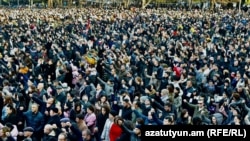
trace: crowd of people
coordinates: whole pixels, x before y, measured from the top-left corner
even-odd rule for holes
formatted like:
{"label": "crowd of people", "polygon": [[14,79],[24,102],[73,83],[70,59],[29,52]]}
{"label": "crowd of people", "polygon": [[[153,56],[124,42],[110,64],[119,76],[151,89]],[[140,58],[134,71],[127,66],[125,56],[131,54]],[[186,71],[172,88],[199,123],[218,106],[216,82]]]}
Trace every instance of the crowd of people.
{"label": "crowd of people", "polygon": [[74,8],[70,9],[0,9],[0,82],[1,86],[0,93],[0,140],[7,141],[55,141],[140,141],[142,125],[250,125],[250,41],[250,32],[249,11],[221,10],[215,11],[203,11],[198,9],[190,10],[180,9],[176,10],[168,9],[108,9],[85,8],[79,9]]}

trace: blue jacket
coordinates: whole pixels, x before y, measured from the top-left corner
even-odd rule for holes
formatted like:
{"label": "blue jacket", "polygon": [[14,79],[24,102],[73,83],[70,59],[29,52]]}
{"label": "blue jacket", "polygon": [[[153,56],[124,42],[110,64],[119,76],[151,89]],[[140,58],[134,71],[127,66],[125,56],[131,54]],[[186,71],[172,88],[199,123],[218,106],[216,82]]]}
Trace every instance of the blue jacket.
{"label": "blue jacket", "polygon": [[27,127],[32,127],[34,130],[34,132],[43,132],[43,128],[45,124],[44,117],[42,113],[40,112],[35,113],[37,114],[32,113],[32,111],[28,111],[23,113],[26,120],[26,123]]}

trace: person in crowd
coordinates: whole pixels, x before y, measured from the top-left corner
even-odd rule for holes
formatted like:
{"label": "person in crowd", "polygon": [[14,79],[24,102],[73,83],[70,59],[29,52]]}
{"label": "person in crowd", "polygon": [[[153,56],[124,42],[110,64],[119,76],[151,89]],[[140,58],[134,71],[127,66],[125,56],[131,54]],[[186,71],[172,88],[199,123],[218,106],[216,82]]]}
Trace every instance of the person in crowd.
{"label": "person in crowd", "polygon": [[109,137],[110,130],[114,122],[114,118],[119,114],[115,111],[113,110],[111,110],[109,114],[109,118],[105,121],[104,127],[101,135],[101,140],[110,140],[110,135]]}
{"label": "person in crowd", "polygon": [[0,138],[2,141],[6,141],[4,140],[9,141],[15,141],[15,139],[11,136],[9,127],[5,126],[1,128],[0,131]]}
{"label": "person in crowd", "polygon": [[117,116],[117,117],[114,118],[114,122],[111,127],[110,130],[109,136],[110,140],[111,141],[115,141],[121,136],[123,131],[121,127],[122,123],[124,122],[122,117]]}
{"label": "person in crowd", "polygon": [[86,129],[82,131],[82,137],[83,141],[94,141],[94,139],[90,130],[88,129]]}
{"label": "person in crowd", "polygon": [[101,108],[101,114],[100,112],[97,116],[96,122],[96,126],[95,129],[94,129],[97,140],[101,140],[101,134],[103,131],[105,124],[106,120],[109,118],[110,108],[108,105],[103,105]]}
{"label": "person in crowd", "polygon": [[90,131],[91,131],[92,135],[94,135],[94,129],[96,125],[96,118],[95,109],[93,105],[89,105],[87,108],[87,113],[84,118],[84,122],[85,121],[87,126]]}
{"label": "person in crowd", "polygon": [[42,113],[38,111],[39,107],[39,105],[35,103],[33,103],[32,106],[31,110],[23,113],[24,119],[25,117],[26,125],[27,127],[31,127],[33,130],[32,134],[33,138],[35,138],[37,140],[41,139],[41,138],[43,135],[43,127],[45,124],[44,117]]}
{"label": "person in crowd", "polygon": [[44,135],[42,139],[42,141],[57,141],[57,135],[54,129],[53,125],[49,124],[46,124],[44,127]]}
{"label": "person in crowd", "polygon": [[3,119],[3,124],[10,123],[15,124],[13,125],[17,125],[17,121],[16,110],[13,106],[8,104],[6,107],[7,116]]}

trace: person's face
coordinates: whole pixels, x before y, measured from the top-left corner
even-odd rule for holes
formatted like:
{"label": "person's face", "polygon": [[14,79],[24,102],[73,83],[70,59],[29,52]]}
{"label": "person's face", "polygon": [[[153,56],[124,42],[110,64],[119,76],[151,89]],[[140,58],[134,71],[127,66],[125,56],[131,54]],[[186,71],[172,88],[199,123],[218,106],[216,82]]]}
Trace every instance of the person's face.
{"label": "person's face", "polygon": [[187,111],[184,115],[185,119],[186,118],[190,115],[189,114]]}
{"label": "person's face", "polygon": [[80,121],[79,118],[77,118],[75,119],[77,123]]}
{"label": "person's face", "polygon": [[172,109],[168,106],[164,106],[164,108],[166,111],[170,111]]}
{"label": "person's face", "polygon": [[216,123],[216,118],[214,117],[212,117],[212,122],[215,123]]}
{"label": "person's face", "polygon": [[144,103],[146,104],[144,105],[150,105],[150,102],[147,98]]}
{"label": "person's face", "polygon": [[61,122],[61,125],[62,127],[66,127],[66,123],[65,122]]}
{"label": "person's face", "polygon": [[93,112],[88,108],[87,109],[87,113],[89,113],[89,114]]}
{"label": "person's face", "polygon": [[137,127],[136,129],[135,127],[134,132],[136,135],[140,134],[140,131]]}
{"label": "person's face", "polygon": [[7,114],[11,114],[12,112],[12,111],[8,106],[6,109]]}
{"label": "person's face", "polygon": [[53,104],[53,99],[49,98],[46,103],[46,106],[49,107]]}
{"label": "person's face", "polygon": [[102,97],[101,98],[101,102],[105,102],[106,101],[106,97],[104,96]]}
{"label": "person's face", "polygon": [[171,125],[171,123],[168,119],[164,119],[163,121],[163,125]]}
{"label": "person's face", "polygon": [[66,141],[66,139],[63,135],[59,135],[58,137],[58,141]]}
{"label": "person's face", "polygon": [[71,97],[70,94],[67,94],[67,98],[68,100],[72,98]]}
{"label": "person's face", "polygon": [[114,118],[112,114],[109,114],[109,118],[110,120]]}
{"label": "person's face", "polygon": [[240,123],[240,118],[239,120],[237,116],[234,117],[234,122],[236,123]]}
{"label": "person's face", "polygon": [[38,110],[38,106],[36,105],[32,105],[32,109],[31,107],[32,112],[36,113]]}
{"label": "person's face", "polygon": [[97,86],[97,90],[101,90],[101,87],[99,83]]}
{"label": "person's face", "polygon": [[44,126],[46,127],[44,127],[44,132],[45,134],[49,134],[50,132],[49,127]]}
{"label": "person's face", "polygon": [[203,107],[203,101],[198,101],[198,105],[199,107]]}
{"label": "person's face", "polygon": [[80,111],[81,109],[80,105],[79,107],[78,105],[76,108],[76,111]]}
{"label": "person's face", "polygon": [[125,102],[123,102],[123,106],[126,107],[127,105],[127,103]]}
{"label": "person's face", "polygon": [[30,135],[31,133],[27,131],[24,132],[24,137],[26,137]]}
{"label": "person's face", "polygon": [[103,115],[107,113],[106,112],[105,108],[101,108],[101,112]]}
{"label": "person's face", "polygon": [[39,83],[37,87],[38,89],[42,89],[43,88],[43,84],[41,83]]}

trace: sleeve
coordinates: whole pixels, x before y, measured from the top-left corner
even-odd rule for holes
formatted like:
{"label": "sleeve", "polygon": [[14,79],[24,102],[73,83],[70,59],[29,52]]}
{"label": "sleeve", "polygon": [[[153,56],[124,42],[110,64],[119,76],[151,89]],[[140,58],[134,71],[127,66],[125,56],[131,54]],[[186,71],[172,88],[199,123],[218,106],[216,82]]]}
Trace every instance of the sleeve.
{"label": "sleeve", "polygon": [[15,124],[14,127],[12,131],[11,132],[11,136],[13,137],[17,137],[18,133],[18,130]]}
{"label": "sleeve", "polygon": [[96,121],[96,117],[93,115],[92,114],[87,123],[88,128],[89,127],[90,127],[94,125]]}
{"label": "sleeve", "polygon": [[153,112],[152,116],[153,120],[159,125],[163,125],[163,121],[158,118],[155,112],[154,114]]}
{"label": "sleeve", "polygon": [[122,125],[122,129],[123,128],[125,132],[132,134],[134,134],[134,132],[126,127],[125,125]]}
{"label": "sleeve", "polygon": [[38,132],[44,131],[43,130],[43,128],[45,124],[44,116],[40,113],[40,118],[39,116],[40,120],[40,123],[38,128],[36,129],[34,130]]}
{"label": "sleeve", "polygon": [[144,115],[140,113],[136,110],[133,110],[133,111],[135,114],[137,118],[142,118],[144,121],[148,119],[147,116]]}
{"label": "sleeve", "polygon": [[108,132],[108,119],[107,119],[104,126],[103,130],[101,134],[101,139],[105,139],[106,136]]}

